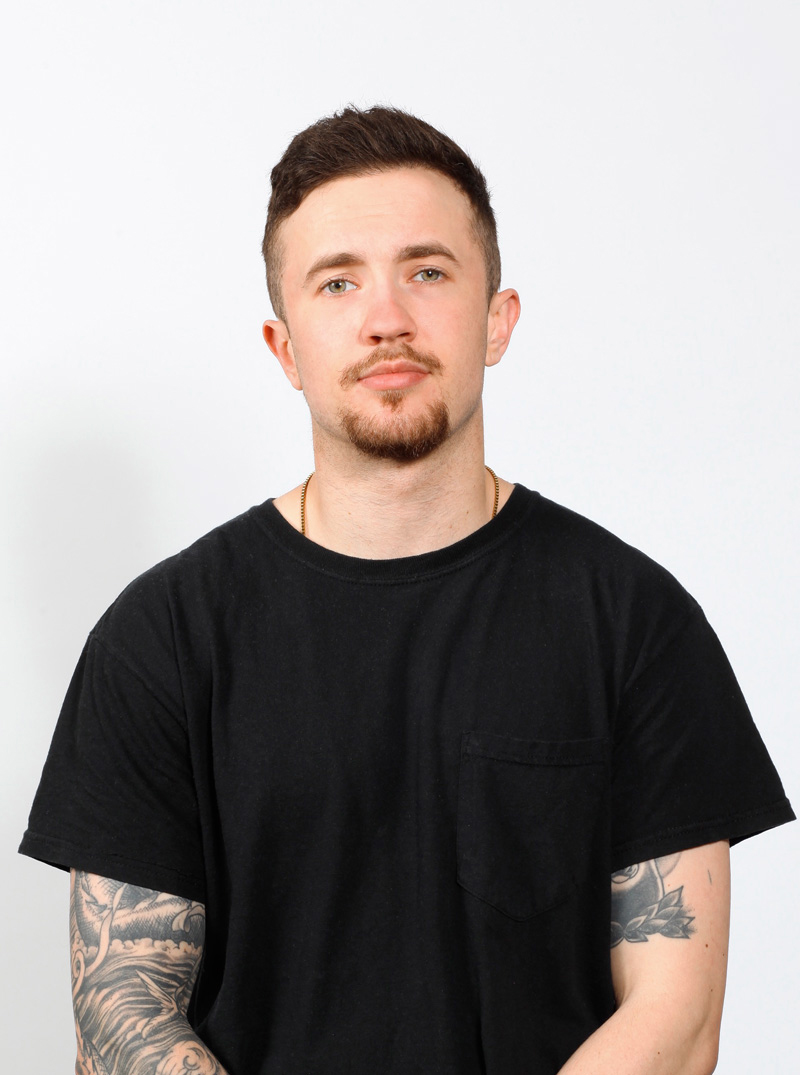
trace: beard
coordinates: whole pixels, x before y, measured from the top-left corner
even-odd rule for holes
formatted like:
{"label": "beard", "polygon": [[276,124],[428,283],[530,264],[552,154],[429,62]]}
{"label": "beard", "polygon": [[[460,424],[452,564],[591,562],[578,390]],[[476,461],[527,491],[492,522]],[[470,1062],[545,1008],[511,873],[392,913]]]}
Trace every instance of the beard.
{"label": "beard", "polygon": [[[401,411],[408,391],[395,389],[378,393],[383,407],[393,413],[389,419],[368,418],[344,407],[339,414],[342,426],[350,441],[359,450],[372,458],[389,459],[401,462],[411,462],[422,458],[432,452],[446,440],[450,432],[450,419],[447,405],[442,401],[430,403],[424,413],[411,417]],[[443,369],[440,361],[433,353],[417,351],[405,342],[393,348],[377,348],[366,358],[343,372],[339,383],[346,388],[353,385],[374,366],[380,362],[397,358],[405,358],[434,373]]]}
{"label": "beard", "polygon": [[401,462],[410,462],[418,460],[431,453],[447,439],[450,431],[450,423],[447,405],[442,401],[429,404],[425,412],[412,418],[397,412],[402,401],[403,392],[391,390],[381,394],[385,405],[395,412],[395,416],[388,422],[365,417],[353,411],[341,410],[340,415],[343,428],[354,447],[372,458],[389,459]]}

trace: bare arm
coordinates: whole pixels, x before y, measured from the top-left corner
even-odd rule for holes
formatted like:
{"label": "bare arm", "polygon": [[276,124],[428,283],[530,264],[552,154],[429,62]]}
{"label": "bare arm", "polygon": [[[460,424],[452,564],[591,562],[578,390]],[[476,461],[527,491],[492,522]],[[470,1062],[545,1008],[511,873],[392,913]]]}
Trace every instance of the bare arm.
{"label": "bare arm", "polygon": [[709,1075],[715,1069],[726,974],[730,895],[729,850],[727,840],[628,868],[612,877],[612,903],[611,968],[618,1009],[577,1051],[560,1071],[562,1075]]}
{"label": "bare arm", "polygon": [[200,903],[75,870],[71,874],[71,937],[72,985],[77,1041],[76,1075],[226,1075],[222,1067],[192,1030],[185,1016],[198,973],[205,935],[205,909]]}

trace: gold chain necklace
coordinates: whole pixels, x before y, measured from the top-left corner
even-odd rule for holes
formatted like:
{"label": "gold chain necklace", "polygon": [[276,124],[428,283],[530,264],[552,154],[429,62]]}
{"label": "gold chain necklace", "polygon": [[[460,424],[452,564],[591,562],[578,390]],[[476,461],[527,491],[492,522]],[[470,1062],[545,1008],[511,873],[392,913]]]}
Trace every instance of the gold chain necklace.
{"label": "gold chain necklace", "polygon": [[[313,471],[305,480],[301,488],[300,505],[300,527],[302,536],[306,536],[306,496],[308,485],[314,473]],[[498,477],[494,471],[486,464],[485,468],[493,479],[494,485],[494,497],[493,508],[491,518],[493,519],[496,517],[499,505],[500,486]]]}

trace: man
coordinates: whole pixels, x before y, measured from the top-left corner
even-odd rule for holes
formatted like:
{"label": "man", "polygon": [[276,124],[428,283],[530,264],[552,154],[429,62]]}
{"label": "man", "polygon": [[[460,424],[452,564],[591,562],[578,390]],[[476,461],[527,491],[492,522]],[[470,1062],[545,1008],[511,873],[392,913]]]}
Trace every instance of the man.
{"label": "man", "polygon": [[441,1072],[456,1075],[705,1073],[715,1066],[728,943],[728,844],[794,817],[718,643],[697,605],[668,573],[597,526],[494,474],[484,464],[481,399],[484,369],[502,358],[519,314],[519,297],[501,284],[494,220],[483,176],[458,146],[423,122],[394,109],[346,110],[297,135],[276,168],[263,248],[275,318],[264,323],[265,340],[311,411],[316,469],[301,485],[231,521],[133,582],[93,630],[68,694],[21,850],[72,871],[72,951],[79,1073],[264,1075]]}

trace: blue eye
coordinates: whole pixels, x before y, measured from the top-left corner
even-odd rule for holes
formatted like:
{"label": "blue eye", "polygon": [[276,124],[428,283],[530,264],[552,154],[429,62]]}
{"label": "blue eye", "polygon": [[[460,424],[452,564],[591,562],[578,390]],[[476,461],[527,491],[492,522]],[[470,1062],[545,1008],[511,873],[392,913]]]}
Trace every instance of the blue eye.
{"label": "blue eye", "polygon": [[414,278],[422,277],[423,282],[435,282],[444,276],[444,273],[440,270],[432,268],[427,268],[422,270],[421,270],[416,274]]}
{"label": "blue eye", "polygon": [[335,279],[327,281],[323,286],[323,290],[333,295],[343,294],[348,290],[355,288],[355,286],[351,281],[343,279]]}

